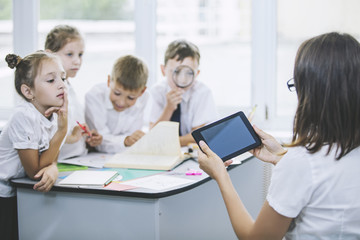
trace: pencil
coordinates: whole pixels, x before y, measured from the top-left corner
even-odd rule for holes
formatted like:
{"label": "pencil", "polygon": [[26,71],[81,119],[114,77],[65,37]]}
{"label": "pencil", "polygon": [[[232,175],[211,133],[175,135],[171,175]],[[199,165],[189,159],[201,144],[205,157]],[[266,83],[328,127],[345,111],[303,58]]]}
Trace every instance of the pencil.
{"label": "pencil", "polygon": [[81,130],[82,128],[84,132],[88,134],[89,138],[90,137],[92,136],[90,132],[86,129],[86,127],[81,124],[77,121],[76,120],[77,124],[81,127]]}
{"label": "pencil", "polygon": [[104,186],[106,186],[110,184],[115,178],[119,176],[119,173],[117,173],[107,181],[105,182]]}
{"label": "pencil", "polygon": [[255,104],[248,116],[248,120],[251,122],[254,116],[257,106],[257,104]]}

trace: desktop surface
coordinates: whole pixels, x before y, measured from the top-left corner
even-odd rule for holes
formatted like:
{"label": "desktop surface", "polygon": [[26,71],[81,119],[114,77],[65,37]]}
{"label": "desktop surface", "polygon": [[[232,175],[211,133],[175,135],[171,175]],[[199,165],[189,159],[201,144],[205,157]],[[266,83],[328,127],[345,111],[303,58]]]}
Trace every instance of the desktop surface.
{"label": "desktop surface", "polygon": [[[189,176],[184,173],[190,169],[198,167],[198,162],[191,160],[187,160],[171,171],[166,171],[160,174],[167,176],[195,180],[190,183],[163,190],[156,190],[144,188],[136,188],[124,191],[115,191],[104,188],[87,188],[76,186],[69,187],[55,184],[51,191],[47,193],[36,192],[31,188],[35,182],[27,178],[13,180],[13,184],[17,187],[19,229],[20,239],[68,239],[70,235],[72,239],[108,239],[112,238],[121,239],[152,239],[156,240],[163,239],[183,239],[185,235],[187,239],[236,239],[227,212],[216,183],[207,174]],[[261,180],[263,176],[263,163],[252,157],[246,159],[239,165],[235,165],[228,168],[235,187],[251,215],[255,218],[262,207],[263,201],[263,185]],[[67,172],[60,172],[59,177],[68,174]]]}

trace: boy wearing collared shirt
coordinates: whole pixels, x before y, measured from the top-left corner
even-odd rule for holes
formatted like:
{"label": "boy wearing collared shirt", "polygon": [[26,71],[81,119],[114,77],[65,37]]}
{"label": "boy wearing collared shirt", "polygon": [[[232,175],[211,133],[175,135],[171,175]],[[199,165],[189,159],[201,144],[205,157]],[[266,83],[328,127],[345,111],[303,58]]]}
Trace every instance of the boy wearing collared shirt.
{"label": "boy wearing collared shirt", "polygon": [[114,153],[122,151],[126,146],[131,146],[145,134],[140,130],[143,126],[143,122],[144,110],[148,99],[148,95],[145,91],[148,77],[148,70],[146,64],[141,60],[131,55],[127,55],[118,59],[114,64],[111,76],[108,76],[107,85],[102,83],[95,86],[85,95],[85,118],[90,128],[95,128],[103,137],[102,143],[95,148],[99,151],[109,153]]}
{"label": "boy wearing collared shirt", "polygon": [[[151,89],[152,107],[150,118],[150,126],[152,127],[161,121],[179,121],[180,125],[180,140],[181,146],[185,146],[195,141],[191,135],[192,131],[203,126],[208,123],[216,120],[217,114],[211,90],[203,83],[195,80],[200,72],[199,68],[200,55],[198,47],[192,43],[185,40],[177,40],[170,43],[165,53],[164,65],[161,65],[161,71],[166,80],[159,83]],[[176,85],[173,78],[180,65],[192,70],[194,80],[190,85],[183,88]]]}

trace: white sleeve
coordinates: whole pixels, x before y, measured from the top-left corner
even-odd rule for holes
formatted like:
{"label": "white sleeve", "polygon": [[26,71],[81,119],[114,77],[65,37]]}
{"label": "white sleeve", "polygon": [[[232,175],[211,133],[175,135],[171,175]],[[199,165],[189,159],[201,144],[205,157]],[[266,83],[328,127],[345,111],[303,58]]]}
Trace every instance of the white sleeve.
{"label": "white sleeve", "polygon": [[95,148],[100,152],[113,153],[119,152],[125,148],[124,141],[127,135],[116,135],[112,134],[106,123],[107,121],[107,113],[106,106],[102,98],[102,95],[97,92],[95,95],[93,89],[85,95],[85,119],[90,129],[95,129],[101,134],[103,138],[102,143]]}
{"label": "white sleeve", "polygon": [[268,204],[277,212],[282,215],[290,218],[294,218],[299,215],[304,206],[306,206],[309,201],[313,191],[313,181],[311,171],[310,162],[303,151],[297,151],[302,148],[290,148],[288,152],[279,162],[275,167],[272,173],[272,177],[267,197]]}
{"label": "white sleeve", "polygon": [[8,131],[9,133],[9,138],[12,139],[13,147],[16,149],[39,149],[39,144],[38,144],[40,141],[39,137],[38,130],[35,129],[38,124],[33,119],[28,116],[25,115],[21,112],[17,112],[12,118]]}
{"label": "white sleeve", "polygon": [[151,123],[154,123],[158,121],[163,111],[165,106],[164,97],[161,92],[160,90],[160,86],[155,86],[150,90],[151,102],[151,107],[149,119]]}
{"label": "white sleeve", "polygon": [[198,104],[194,105],[196,106],[196,110],[194,112],[194,116],[191,128],[197,127],[204,124],[207,124],[216,120],[217,120],[217,114],[215,102],[212,93],[209,88],[205,91],[201,91],[198,98],[197,97]]}
{"label": "white sleeve", "polygon": [[125,125],[127,126],[125,130],[119,135],[114,135],[107,127],[103,129],[101,133],[103,136],[103,143],[97,149],[102,152],[112,153],[116,153],[124,150],[126,147],[124,144],[126,137],[132,135],[136,131],[142,129],[144,124],[144,112],[147,105],[149,96],[146,91],[137,101],[135,105],[131,107],[131,114],[127,117]]}
{"label": "white sleeve", "polygon": [[135,105],[131,107],[131,114],[127,118],[125,123],[126,128],[122,134],[118,135],[114,135],[107,127],[103,128],[102,132],[100,132],[103,136],[103,142],[98,148],[99,151],[110,153],[116,153],[124,150],[126,147],[124,144],[126,137],[132,135],[136,131],[142,129],[144,124],[144,112],[147,105],[149,96],[145,91],[143,96],[138,99]]}
{"label": "white sleeve", "polygon": [[[135,107],[136,107],[136,111],[134,113],[131,117],[134,118],[134,119],[131,126],[133,126],[128,130],[130,130],[129,134],[131,134],[138,130],[142,130],[143,128],[144,127],[148,127],[148,119],[145,118],[145,112],[147,109],[147,107],[151,106],[150,97],[148,92],[144,92],[142,96],[137,100],[136,106],[132,106]],[[147,122],[144,121],[147,120]]]}
{"label": "white sleeve", "polygon": [[107,133],[106,134],[102,134],[103,138],[101,145],[97,146],[96,149],[101,152],[112,153],[117,153],[122,151],[127,147],[124,145],[125,137],[126,139],[127,135],[114,135]]}

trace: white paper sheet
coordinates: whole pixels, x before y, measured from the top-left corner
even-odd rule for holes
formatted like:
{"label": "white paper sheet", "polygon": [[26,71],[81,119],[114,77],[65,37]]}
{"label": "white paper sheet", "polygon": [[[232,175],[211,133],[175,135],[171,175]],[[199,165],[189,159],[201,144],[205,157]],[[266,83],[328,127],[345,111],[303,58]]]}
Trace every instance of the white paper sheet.
{"label": "white paper sheet", "polygon": [[195,182],[194,180],[189,179],[170,176],[159,174],[160,175],[155,175],[147,177],[137,179],[123,182],[124,184],[138,187],[151,189],[160,191],[163,190],[172,188],[183,185],[188,184]]}
{"label": "white paper sheet", "polygon": [[58,163],[62,163],[78,165],[91,167],[98,168],[103,168],[104,165],[107,160],[108,160],[115,155],[114,154],[98,153],[89,153],[89,154],[82,156],[68,159],[58,160]]}

